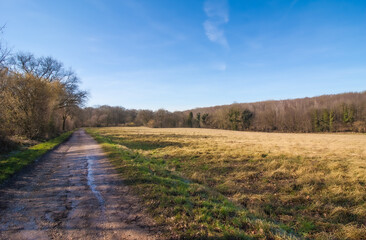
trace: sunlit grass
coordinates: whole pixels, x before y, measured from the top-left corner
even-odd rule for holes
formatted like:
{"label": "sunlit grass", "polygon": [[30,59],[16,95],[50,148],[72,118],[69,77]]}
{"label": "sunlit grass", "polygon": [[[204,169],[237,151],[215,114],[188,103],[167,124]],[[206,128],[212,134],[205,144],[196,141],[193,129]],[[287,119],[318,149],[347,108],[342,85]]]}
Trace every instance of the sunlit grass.
{"label": "sunlit grass", "polygon": [[[233,206],[231,210],[222,203],[218,204],[224,213],[228,211],[235,219],[248,218],[244,222],[251,227],[241,229],[247,236],[269,236],[271,231],[260,232],[264,230],[252,224],[250,215],[271,223],[276,222],[275,228],[294,229],[299,236],[322,239],[362,239],[366,234],[366,134],[296,134],[240,132],[204,129],[154,129],[142,128],[104,128],[92,130],[108,138],[113,147],[135,154],[148,169],[158,166],[160,173],[167,172],[169,176],[175,176],[189,181],[188,186],[201,186],[213,200],[217,197],[210,193],[216,193]],[[208,224],[205,229],[207,235],[211,234],[212,219],[219,219],[221,215],[210,208],[198,207],[194,204],[187,204],[185,197],[192,198],[188,191],[176,193],[177,198],[169,204],[180,209],[176,214],[168,213],[175,218],[189,211],[189,205],[194,216],[178,222],[186,222],[190,225]],[[159,204],[158,209],[164,209],[168,205],[159,189],[155,199]],[[219,229],[222,235],[232,225],[227,222]],[[166,183],[167,188],[176,191],[177,187],[173,184]],[[118,153],[114,159],[120,164],[124,164]],[[133,168],[134,164],[123,165],[120,169]],[[192,233],[200,232],[201,226],[191,229]],[[164,216],[168,215],[162,210],[162,218],[169,222]],[[171,194],[167,194],[166,200],[171,201]],[[151,194],[142,191],[145,197]]]}
{"label": "sunlit grass", "polygon": [[24,150],[20,151],[0,160],[0,183],[7,179],[15,173],[19,171],[26,166],[33,162],[37,159],[43,155],[48,151],[52,149],[59,144],[63,142],[70,136],[72,132],[66,132],[58,137],[50,140],[30,147]]}

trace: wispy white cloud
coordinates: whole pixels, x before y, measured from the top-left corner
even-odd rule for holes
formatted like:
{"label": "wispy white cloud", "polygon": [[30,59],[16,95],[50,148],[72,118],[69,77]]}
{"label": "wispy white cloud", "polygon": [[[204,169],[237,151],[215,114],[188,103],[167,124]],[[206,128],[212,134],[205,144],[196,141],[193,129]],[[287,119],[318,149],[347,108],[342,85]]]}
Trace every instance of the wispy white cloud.
{"label": "wispy white cloud", "polygon": [[204,4],[204,11],[208,19],[203,23],[204,30],[205,28],[205,33],[209,40],[213,42],[217,43],[227,48],[229,47],[225,34],[223,28],[222,30],[223,25],[229,22],[229,14],[227,2],[226,0],[207,0]]}
{"label": "wispy white cloud", "polygon": [[225,22],[223,23],[227,23],[229,20],[229,16],[227,2],[226,0],[207,0],[204,4],[204,10],[207,16],[211,18],[216,18],[216,20],[219,20]]}
{"label": "wispy white cloud", "polygon": [[225,47],[228,47],[227,39],[226,38],[223,30],[219,29],[220,28],[216,24],[208,20],[204,22],[204,26],[206,35],[210,41],[215,42]]}
{"label": "wispy white cloud", "polygon": [[90,43],[93,43],[100,42],[101,39],[97,37],[93,36],[88,36],[90,37],[86,37],[85,40]]}
{"label": "wispy white cloud", "polygon": [[227,66],[225,62],[222,62],[214,64],[214,69],[220,71],[226,71],[227,67]]}

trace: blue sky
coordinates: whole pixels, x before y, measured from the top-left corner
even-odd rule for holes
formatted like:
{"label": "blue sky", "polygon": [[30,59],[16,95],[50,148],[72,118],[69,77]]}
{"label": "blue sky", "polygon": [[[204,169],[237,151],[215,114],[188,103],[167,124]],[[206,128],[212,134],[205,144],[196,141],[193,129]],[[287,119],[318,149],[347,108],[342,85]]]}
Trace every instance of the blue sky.
{"label": "blue sky", "polygon": [[366,1],[360,0],[329,1],[281,0],[262,1],[258,0],[123,0],[119,1],[75,0],[54,1],[44,0],[0,0],[0,25],[7,24],[2,37],[14,51],[29,51],[38,56],[52,56],[75,70],[82,80],[82,87],[90,92],[89,106],[105,104],[140,109],[154,109],[183,110],[198,107],[276,99],[285,99],[366,90]]}

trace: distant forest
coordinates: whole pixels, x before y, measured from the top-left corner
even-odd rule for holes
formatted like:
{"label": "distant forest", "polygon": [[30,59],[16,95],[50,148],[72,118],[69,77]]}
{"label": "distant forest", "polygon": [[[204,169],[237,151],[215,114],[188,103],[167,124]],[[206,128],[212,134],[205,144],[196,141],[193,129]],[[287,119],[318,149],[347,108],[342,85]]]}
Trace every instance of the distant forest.
{"label": "distant forest", "polygon": [[345,132],[349,131],[358,132],[366,132],[366,91],[358,93],[347,93],[332,95],[326,95],[310,98],[274,101],[267,101],[251,103],[237,103],[229,105],[201,108],[179,112],[172,112],[162,109],[156,111],[146,110],[131,110],[120,107],[101,106],[94,108],[89,107],[81,110],[79,117],[83,126],[99,127],[104,126],[117,126],[121,125],[130,126],[145,126],[159,128],[190,127],[195,128],[209,128],[235,130],[241,130],[274,132]]}

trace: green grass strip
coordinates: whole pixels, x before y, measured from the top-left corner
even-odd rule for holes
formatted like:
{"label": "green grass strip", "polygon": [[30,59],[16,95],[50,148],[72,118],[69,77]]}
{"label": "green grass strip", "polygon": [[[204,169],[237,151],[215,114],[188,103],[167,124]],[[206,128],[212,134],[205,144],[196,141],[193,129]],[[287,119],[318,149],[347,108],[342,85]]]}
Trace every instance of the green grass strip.
{"label": "green grass strip", "polygon": [[184,239],[297,239],[296,235],[290,229],[286,229],[280,225],[272,222],[256,218],[244,208],[234,204],[221,194],[203,185],[191,182],[183,178],[176,173],[167,169],[167,165],[165,159],[157,159],[145,157],[119,144],[116,140],[99,134],[97,129],[87,129],[87,132],[94,137],[107,153],[109,158],[124,179],[125,184],[129,185],[143,200],[149,211],[158,223],[168,226],[172,230],[170,234],[177,238]]}
{"label": "green grass strip", "polygon": [[73,131],[69,131],[64,133],[56,138],[50,140],[33,146],[19,152],[17,152],[6,158],[0,160],[0,184],[10,177],[14,174],[18,172],[26,166],[32,163],[37,159],[49,151],[69,138]]}

